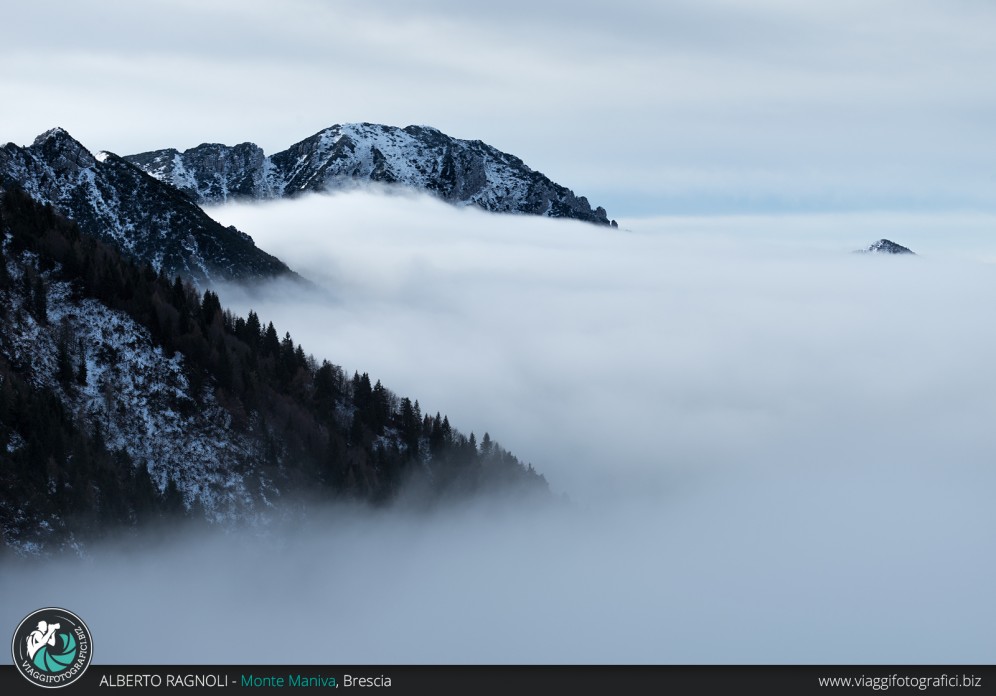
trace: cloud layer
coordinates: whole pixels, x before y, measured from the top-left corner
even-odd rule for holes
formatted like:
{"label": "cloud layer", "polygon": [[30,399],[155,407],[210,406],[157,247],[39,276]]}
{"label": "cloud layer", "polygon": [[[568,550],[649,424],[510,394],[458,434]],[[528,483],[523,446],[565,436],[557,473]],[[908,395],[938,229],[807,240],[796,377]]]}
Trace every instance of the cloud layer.
{"label": "cloud layer", "polygon": [[19,107],[4,116],[2,138],[24,144],[49,127],[61,124],[90,147],[125,154],[166,147],[188,148],[203,142],[255,141],[272,153],[333,123],[353,121],[433,125],[459,138],[480,139],[523,158],[529,165],[606,207],[612,217],[680,210],[700,211],[918,209],[994,209],[990,163],[996,159],[991,131],[994,98],[986,66],[996,63],[996,9],[986,3],[903,1],[750,2],[649,3],[631,0],[608,3],[502,3],[500,9],[454,2],[398,3],[232,0],[132,3],[110,0],[80,4],[41,0],[8,9],[8,23],[19,28],[0,47],[0,59],[6,67],[0,86],[6,101]]}
{"label": "cloud layer", "polygon": [[[543,472],[571,503],[546,509],[493,506],[445,511],[426,517],[353,510],[314,511],[311,520],[273,529],[266,540],[200,533],[125,551],[101,549],[88,560],[9,565],[0,578],[5,626],[40,605],[64,604],[92,624],[98,661],[148,663],[154,654],[129,632],[136,615],[168,638],[154,658],[179,662],[504,663],[706,662],[901,663],[987,662],[993,651],[996,515],[992,506],[996,327],[986,320],[996,286],[989,218],[865,216],[627,220],[617,232],[577,223],[459,211],[429,199],[356,192],[212,211],[224,224],[235,224],[322,287],[306,293],[289,286],[221,290],[224,301],[244,312],[251,306],[316,355],[371,375],[481,437],[484,430]],[[885,235],[922,253],[912,259],[850,253]]]}

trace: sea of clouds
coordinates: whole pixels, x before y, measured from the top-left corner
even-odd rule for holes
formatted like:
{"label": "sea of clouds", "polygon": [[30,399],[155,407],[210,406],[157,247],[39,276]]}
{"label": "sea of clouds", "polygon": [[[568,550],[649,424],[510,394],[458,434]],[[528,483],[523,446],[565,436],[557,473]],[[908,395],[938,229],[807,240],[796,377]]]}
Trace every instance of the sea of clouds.
{"label": "sea of clouds", "polygon": [[[996,289],[996,218],[981,216],[851,215],[632,219],[615,230],[579,223],[456,209],[429,198],[371,190],[263,204],[233,204],[210,210],[224,224],[234,224],[314,284],[272,283],[251,288],[219,287],[223,303],[243,314],[251,308],[318,358],[369,374],[397,393],[419,399],[424,412],[442,411],[461,432],[490,435],[543,473],[564,503],[542,508],[502,504],[459,507],[425,515],[359,508],[315,509],[310,520],[273,529],[264,540],[229,531],[178,535],[136,546],[96,548],[85,558],[12,564],[0,571],[4,626],[42,605],[66,606],[91,624],[97,662],[306,663],[988,663],[996,649],[996,507],[991,503],[996,486],[996,323],[990,320]],[[892,257],[851,253],[883,236],[911,247],[918,256]]]}

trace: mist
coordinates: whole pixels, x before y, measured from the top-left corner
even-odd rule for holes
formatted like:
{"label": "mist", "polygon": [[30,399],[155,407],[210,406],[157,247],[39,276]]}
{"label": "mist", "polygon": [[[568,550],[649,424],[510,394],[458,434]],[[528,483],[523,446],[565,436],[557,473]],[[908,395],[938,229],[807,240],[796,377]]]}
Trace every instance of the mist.
{"label": "mist", "polygon": [[[996,325],[988,319],[996,289],[994,217],[867,215],[631,219],[614,230],[579,223],[456,209],[429,198],[377,191],[213,208],[215,218],[240,228],[318,287],[288,283],[218,288],[224,304],[243,315],[251,308],[318,358],[369,374],[400,395],[419,399],[423,412],[442,411],[461,432],[485,432],[544,474],[562,501],[545,507],[510,503],[445,508],[429,515],[359,508],[316,508],[308,521],[275,525],[264,537],[232,531],[181,533],[141,548],[98,547],[83,559],[3,563],[0,620],[11,626],[38,606],[63,605],[84,617],[94,634],[95,661],[106,663],[983,663],[995,650],[996,531],[994,454]],[[882,236],[912,247],[916,258],[853,254]]]}

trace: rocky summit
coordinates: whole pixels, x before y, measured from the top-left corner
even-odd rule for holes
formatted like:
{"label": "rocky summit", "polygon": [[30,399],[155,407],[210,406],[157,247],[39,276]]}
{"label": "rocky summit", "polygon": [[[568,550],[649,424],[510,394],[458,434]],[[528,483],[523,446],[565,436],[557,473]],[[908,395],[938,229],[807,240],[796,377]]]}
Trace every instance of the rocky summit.
{"label": "rocky summit", "polygon": [[894,254],[914,254],[916,253],[904,246],[898,244],[887,239],[880,239],[872,244],[866,249],[859,250],[860,252],[865,253]]}
{"label": "rocky summit", "polygon": [[51,205],[61,214],[72,220],[85,232],[113,245],[132,259],[147,263],[171,276],[181,275],[199,285],[218,280],[247,280],[293,274],[281,261],[257,248],[251,238],[233,227],[221,226],[187,197],[117,155],[104,152],[94,155],[60,127],[41,134],[28,148],[9,143],[0,149],[0,188],[13,187],[21,189],[38,202]]}
{"label": "rocky summit", "polygon": [[592,208],[587,199],[528,167],[521,159],[481,142],[456,139],[428,126],[396,127],[365,123],[331,126],[281,152],[268,156],[253,142],[236,145],[204,144],[188,150],[165,149],[128,156],[124,158],[158,179],[172,185],[200,204],[220,203],[235,199],[259,200],[354,186],[359,182],[375,182],[429,192],[454,205],[475,205],[491,212],[531,214],[559,218],[570,218],[605,225],[614,225],[602,207]]}

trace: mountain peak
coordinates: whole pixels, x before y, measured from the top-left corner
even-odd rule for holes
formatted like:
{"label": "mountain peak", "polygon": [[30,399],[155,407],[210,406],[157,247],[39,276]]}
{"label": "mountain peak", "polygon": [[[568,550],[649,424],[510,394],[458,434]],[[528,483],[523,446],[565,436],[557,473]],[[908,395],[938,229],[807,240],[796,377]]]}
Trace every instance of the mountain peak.
{"label": "mountain peak", "polygon": [[457,206],[476,206],[492,212],[525,214],[574,219],[605,225],[611,224],[603,208],[591,206],[588,200],[527,166],[522,160],[481,141],[456,139],[431,126],[411,125],[404,128],[365,122],[334,124],[276,154],[266,157],[258,147],[248,144],[232,147],[206,144],[180,153],[171,148],[124,157],[147,173],[179,189],[199,204],[211,204],[239,198],[254,200],[294,196],[307,191],[320,192],[343,187],[350,188],[363,181],[423,191]]}
{"label": "mountain peak", "polygon": [[33,142],[34,146],[42,145],[50,140],[68,140],[74,142],[76,142],[69,134],[66,130],[60,127],[54,127],[37,136]]}
{"label": "mountain peak", "polygon": [[217,279],[240,280],[291,274],[282,262],[258,249],[245,234],[225,228],[212,219],[192,201],[178,193],[175,188],[147,176],[141,169],[109,152],[102,152],[96,157],[62,128],[53,128],[38,136],[31,146],[23,148],[11,144],[0,150],[0,182],[15,182],[35,200],[53,205],[60,213],[74,221],[82,231],[115,246],[134,259],[151,263],[156,270],[163,270],[171,276],[181,275],[196,283],[205,283]]}
{"label": "mountain peak", "polygon": [[75,174],[81,170],[93,167],[96,160],[90,151],[61,127],[55,127],[37,136],[29,149],[42,155],[59,174],[66,175]]}
{"label": "mountain peak", "polygon": [[912,250],[889,240],[883,238],[870,245],[867,249],[861,250],[862,252],[871,253],[896,254],[915,254]]}

